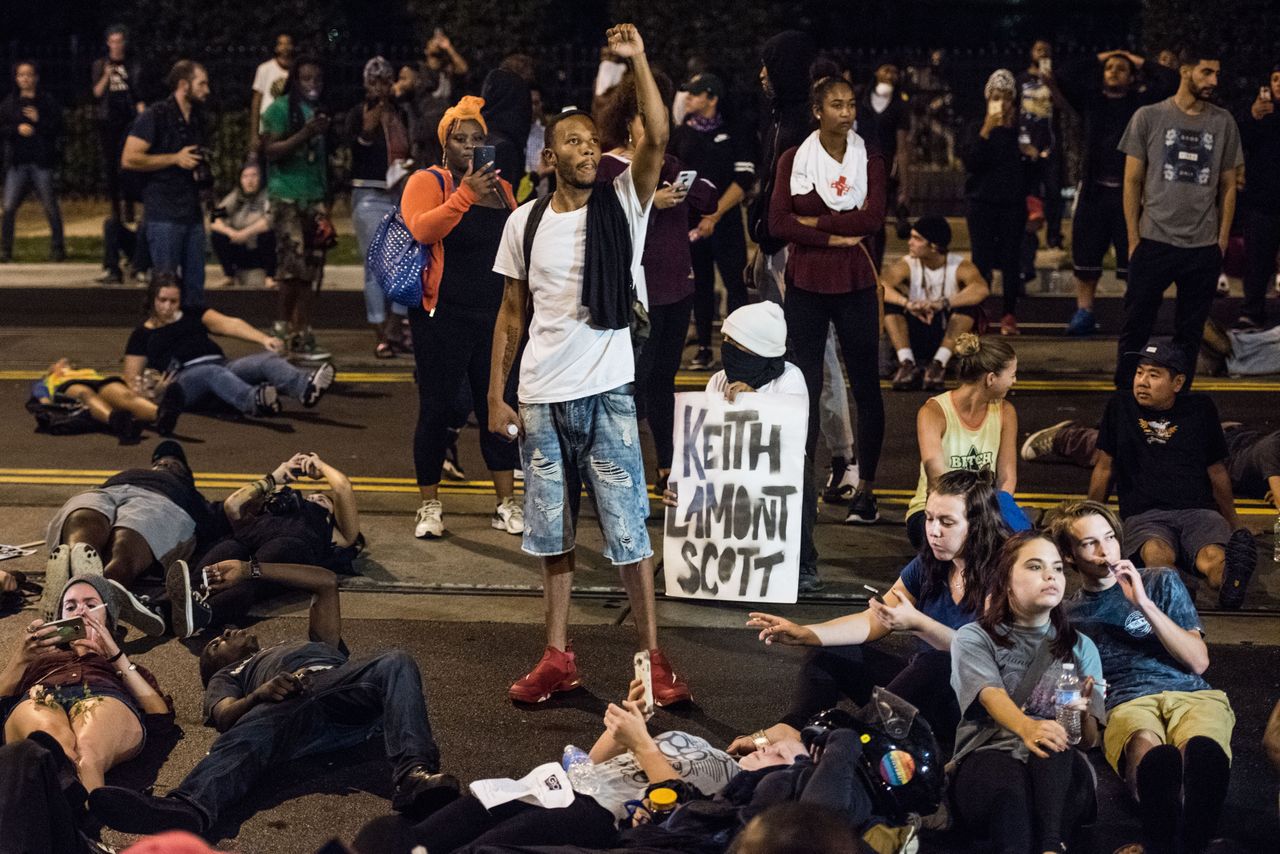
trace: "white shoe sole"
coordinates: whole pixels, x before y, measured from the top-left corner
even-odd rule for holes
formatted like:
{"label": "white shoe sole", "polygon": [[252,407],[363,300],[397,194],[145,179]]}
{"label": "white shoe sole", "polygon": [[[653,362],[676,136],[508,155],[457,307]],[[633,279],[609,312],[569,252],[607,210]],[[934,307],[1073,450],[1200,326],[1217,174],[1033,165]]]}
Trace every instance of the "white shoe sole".
{"label": "white shoe sole", "polygon": [[175,637],[185,639],[194,634],[194,623],[193,604],[188,567],[185,561],[179,560],[170,566],[165,575],[165,585],[167,597],[171,608],[171,622]]}
{"label": "white shoe sole", "polygon": [[65,544],[56,547],[51,553],[46,563],[44,587],[40,604],[40,615],[46,622],[60,617],[58,606],[61,592],[70,577],[70,561],[71,547]]}
{"label": "white shoe sole", "polygon": [[108,580],[115,593],[119,613],[118,620],[133,626],[149,636],[156,637],[162,636],[165,631],[165,624],[161,616],[147,607],[122,585],[113,580]]}
{"label": "white shoe sole", "polygon": [[92,575],[103,575],[103,564],[100,556],[94,548],[88,544],[78,543],[71,547],[70,556],[70,572],[71,576]]}
{"label": "white shoe sole", "polygon": [[521,522],[518,528],[510,524],[499,516],[494,515],[491,519],[491,527],[495,529],[500,530],[512,535],[521,535],[524,531],[524,526]]}

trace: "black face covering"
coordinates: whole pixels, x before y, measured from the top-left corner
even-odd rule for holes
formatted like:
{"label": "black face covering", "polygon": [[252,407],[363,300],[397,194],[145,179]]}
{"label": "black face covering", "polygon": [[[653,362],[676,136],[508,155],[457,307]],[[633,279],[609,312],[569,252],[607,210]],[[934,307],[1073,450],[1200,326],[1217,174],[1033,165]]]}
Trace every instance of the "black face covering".
{"label": "black face covering", "polygon": [[744,383],[753,389],[758,389],[781,376],[784,371],[785,361],[783,357],[765,357],[747,351],[726,340],[721,345],[721,359],[728,383],[739,382]]}

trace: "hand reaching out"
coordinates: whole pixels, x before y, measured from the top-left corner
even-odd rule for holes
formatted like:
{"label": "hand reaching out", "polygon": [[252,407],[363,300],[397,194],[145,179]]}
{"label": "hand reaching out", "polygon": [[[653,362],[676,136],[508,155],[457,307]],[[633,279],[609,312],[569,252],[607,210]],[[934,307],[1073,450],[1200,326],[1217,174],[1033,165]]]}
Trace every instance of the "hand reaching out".
{"label": "hand reaching out", "polygon": [[751,612],[746,626],[760,629],[759,639],[767,645],[778,643],[785,645],[799,645],[820,646],[821,642],[812,629],[777,616],[759,612]]}

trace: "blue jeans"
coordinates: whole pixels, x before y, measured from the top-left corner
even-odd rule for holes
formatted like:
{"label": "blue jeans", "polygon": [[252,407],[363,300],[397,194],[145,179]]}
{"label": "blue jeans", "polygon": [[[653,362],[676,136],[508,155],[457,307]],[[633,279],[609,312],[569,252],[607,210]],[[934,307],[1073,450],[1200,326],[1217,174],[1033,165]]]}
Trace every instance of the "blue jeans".
{"label": "blue jeans", "polygon": [[245,414],[252,414],[256,411],[255,387],[264,383],[272,385],[282,394],[301,400],[308,385],[310,374],[294,366],[277,354],[265,351],[228,361],[222,360],[201,363],[182,368],[178,373],[176,381],[182,389],[188,406],[195,407],[208,398],[213,397]]}
{"label": "blue jeans", "polygon": [[182,307],[187,308],[204,306],[205,260],[205,234],[203,222],[199,220],[193,223],[160,222],[147,220],[145,224],[146,239],[153,266],[153,273],[171,273],[180,274],[182,279]]}
{"label": "blue jeans", "polygon": [[520,447],[525,477],[523,552],[537,556],[556,556],[573,550],[582,487],[584,482],[596,503],[600,525],[605,541],[604,555],[616,566],[628,566],[653,555],[646,524],[650,511],[638,430],[635,400],[631,384],[607,392],[575,400],[553,403],[520,403],[520,415],[526,431]]}
{"label": "blue jeans", "polygon": [[355,747],[382,733],[388,759],[394,764],[394,781],[419,764],[434,773],[440,769],[439,751],[431,731],[419,670],[413,658],[402,650],[393,650],[371,657],[354,659],[334,669],[312,673],[312,688],[305,697],[260,705],[249,711],[215,741],[209,753],[172,793],[195,806],[206,818],[206,829],[215,825],[223,811],[240,801],[270,767],[308,756]]}
{"label": "blue jeans", "polygon": [[[357,187],[352,189],[352,220],[358,247],[362,258],[367,256],[369,246],[378,227],[387,213],[395,211],[397,207],[389,192],[381,189]],[[366,269],[364,280],[364,289],[367,322],[374,325],[380,325],[386,321],[388,304],[394,313],[403,316],[407,315],[407,307],[389,303],[378,282]]]}
{"label": "blue jeans", "polygon": [[3,225],[0,234],[0,252],[5,258],[12,256],[16,212],[33,188],[44,209],[51,232],[51,252],[57,256],[65,252],[62,219],[54,185],[53,171],[33,164],[12,165],[6,173],[3,198]]}

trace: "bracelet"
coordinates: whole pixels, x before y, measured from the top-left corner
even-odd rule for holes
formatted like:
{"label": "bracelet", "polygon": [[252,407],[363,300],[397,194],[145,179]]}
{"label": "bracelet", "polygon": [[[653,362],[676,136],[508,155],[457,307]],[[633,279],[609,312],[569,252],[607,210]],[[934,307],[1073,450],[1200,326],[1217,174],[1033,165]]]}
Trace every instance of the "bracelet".
{"label": "bracelet", "polygon": [[119,659],[125,654],[122,648],[116,654],[106,659],[107,663],[113,663]]}
{"label": "bracelet", "polygon": [[117,675],[121,678],[125,678],[127,672],[136,672],[138,669],[138,665],[135,663],[130,663],[126,669],[117,671]]}
{"label": "bracelet", "polygon": [[750,737],[755,745],[757,750],[762,750],[768,747],[772,742],[764,730],[756,730]]}

